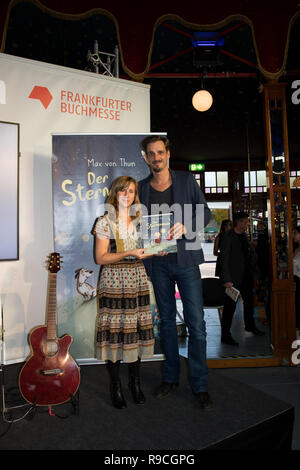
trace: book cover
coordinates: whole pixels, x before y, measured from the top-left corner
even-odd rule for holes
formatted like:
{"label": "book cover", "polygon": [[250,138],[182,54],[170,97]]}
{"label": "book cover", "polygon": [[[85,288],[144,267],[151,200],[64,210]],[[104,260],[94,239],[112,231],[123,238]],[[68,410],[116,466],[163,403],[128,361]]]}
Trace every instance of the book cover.
{"label": "book cover", "polygon": [[150,253],[155,254],[164,251],[168,253],[177,252],[177,246],[176,239],[170,237],[169,232],[170,228],[174,225],[174,213],[166,213],[164,214],[159,214],[144,216],[142,218],[142,230],[143,246],[146,250],[146,253]]}
{"label": "book cover", "polygon": [[225,290],[225,292],[230,298],[236,302],[237,302],[238,299],[240,295],[240,291],[234,287],[230,288],[227,287]]}

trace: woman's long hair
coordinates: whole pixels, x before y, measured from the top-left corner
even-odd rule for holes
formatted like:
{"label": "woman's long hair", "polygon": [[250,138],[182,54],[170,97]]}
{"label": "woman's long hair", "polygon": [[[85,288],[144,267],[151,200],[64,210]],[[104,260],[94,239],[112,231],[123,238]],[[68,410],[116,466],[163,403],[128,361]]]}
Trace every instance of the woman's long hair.
{"label": "woman's long hair", "polygon": [[232,223],[230,219],[226,219],[222,220],[220,228],[219,234],[224,234],[227,226],[230,223],[232,226]]}

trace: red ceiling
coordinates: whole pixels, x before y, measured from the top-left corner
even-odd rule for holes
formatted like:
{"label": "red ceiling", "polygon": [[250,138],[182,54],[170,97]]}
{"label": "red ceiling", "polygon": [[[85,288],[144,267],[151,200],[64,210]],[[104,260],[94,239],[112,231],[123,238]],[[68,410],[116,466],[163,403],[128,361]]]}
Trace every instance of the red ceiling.
{"label": "red ceiling", "polygon": [[[287,55],[289,33],[292,23],[300,14],[300,0],[285,0],[279,4],[276,0],[233,0],[229,2],[216,0],[208,1],[203,0],[186,2],[179,2],[175,0],[154,0],[146,4],[142,1],[137,1],[89,0],[80,3],[73,0],[29,0],[39,7],[67,17],[82,15],[86,16],[98,12],[103,12],[114,20],[118,32],[121,57],[125,71],[132,77],[137,79],[142,78],[149,68],[153,35],[156,25],[169,18],[174,18],[193,27],[212,29],[220,27],[225,23],[233,19],[243,20],[251,26],[260,70],[267,78],[277,78],[283,71]],[[0,25],[1,51],[5,51],[5,35],[10,9],[20,0],[1,0]]]}

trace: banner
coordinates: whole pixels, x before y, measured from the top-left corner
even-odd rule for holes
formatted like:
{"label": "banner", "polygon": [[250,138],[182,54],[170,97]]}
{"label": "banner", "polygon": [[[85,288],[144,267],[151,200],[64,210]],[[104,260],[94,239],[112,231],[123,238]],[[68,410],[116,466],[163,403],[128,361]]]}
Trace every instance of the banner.
{"label": "banner", "polygon": [[[150,172],[141,154],[140,143],[147,134],[105,134],[80,134],[78,135],[53,135],[53,158],[52,162],[53,182],[55,249],[62,256],[63,265],[57,276],[57,309],[59,325],[59,336],[66,333],[71,334],[73,338],[73,343],[70,349],[72,356],[77,359],[95,359],[95,323],[97,312],[96,293],[99,271],[99,266],[94,263],[94,237],[91,233],[95,222],[98,217],[104,214],[104,206],[112,181],[119,176],[126,175],[133,177],[138,181],[146,177]],[[158,320],[155,309],[155,301],[151,295],[152,313],[156,337],[158,332]]]}
{"label": "banner", "polygon": [[[28,333],[34,327],[45,323],[48,272],[45,268],[45,261],[54,248],[52,180],[52,134],[75,133],[97,133],[150,133],[150,89],[148,85],[26,59],[5,54],[0,54],[0,104],[1,122],[18,124],[19,131],[19,260],[0,261],[0,293],[3,310],[5,337],[5,363],[22,362],[29,354]],[[81,183],[85,189],[77,188],[75,179],[71,185],[66,184],[62,199],[74,203],[63,208],[69,208],[71,213],[74,205],[79,212],[76,216],[81,220],[83,216],[79,210],[84,210],[92,193],[88,191],[107,186],[92,181],[93,175],[97,175],[100,168],[96,166],[99,158],[93,155],[95,163],[90,162],[90,175],[86,175],[87,180]],[[130,152],[126,159],[118,162],[120,171],[133,171],[134,167],[127,166],[127,162],[132,162]],[[78,163],[76,153],[69,159],[70,171]],[[10,253],[3,253],[2,257],[11,258]],[[76,228],[76,233],[81,230],[79,224]],[[66,173],[65,179],[73,177],[71,172],[71,177]],[[107,160],[113,162],[113,155]],[[4,158],[9,155],[5,151]]]}

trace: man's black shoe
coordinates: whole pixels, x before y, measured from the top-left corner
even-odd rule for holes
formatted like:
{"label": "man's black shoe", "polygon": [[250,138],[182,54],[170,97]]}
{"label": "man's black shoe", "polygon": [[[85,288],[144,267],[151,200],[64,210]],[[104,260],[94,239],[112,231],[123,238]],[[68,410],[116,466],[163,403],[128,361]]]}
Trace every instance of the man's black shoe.
{"label": "man's black shoe", "polygon": [[259,330],[255,327],[253,327],[248,329],[246,328],[245,327],[245,331],[250,332],[257,336],[263,336],[265,333]]}
{"label": "man's black shoe", "polygon": [[221,335],[221,341],[224,345],[225,344],[233,346],[237,346],[240,344],[234,340],[231,335],[232,334]]}
{"label": "man's black shoe", "polygon": [[213,403],[211,398],[208,392],[201,392],[196,394],[195,394],[199,407],[203,410],[211,410],[213,407]]}
{"label": "man's black shoe", "polygon": [[156,394],[156,398],[160,398],[159,399],[167,397],[170,393],[173,388],[178,386],[178,383],[174,383],[162,382],[157,393]]}

